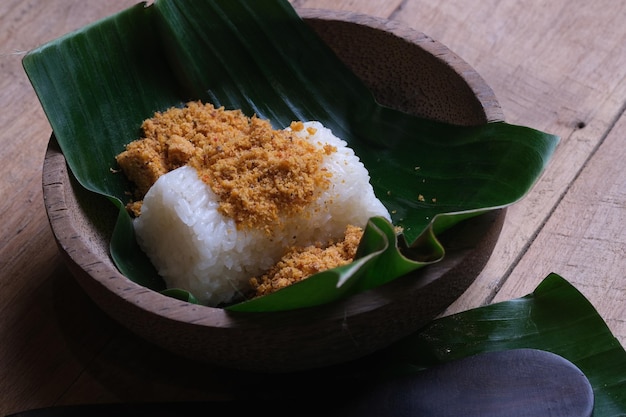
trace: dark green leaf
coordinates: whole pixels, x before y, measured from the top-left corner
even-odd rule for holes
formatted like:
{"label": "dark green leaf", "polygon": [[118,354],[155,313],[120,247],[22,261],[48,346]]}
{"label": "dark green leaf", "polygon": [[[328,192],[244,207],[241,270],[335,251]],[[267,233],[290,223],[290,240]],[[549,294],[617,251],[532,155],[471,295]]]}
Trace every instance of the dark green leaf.
{"label": "dark green leaf", "polygon": [[594,388],[595,402],[594,417],[626,415],[626,353],[620,343],[613,335],[595,309],[578,290],[557,274],[549,274],[533,293],[522,298],[475,309],[435,320],[425,328],[381,354],[390,360],[384,366],[385,371],[410,372],[429,367],[439,363],[483,352],[522,348],[533,348],[553,352],[571,361],[583,371]]}

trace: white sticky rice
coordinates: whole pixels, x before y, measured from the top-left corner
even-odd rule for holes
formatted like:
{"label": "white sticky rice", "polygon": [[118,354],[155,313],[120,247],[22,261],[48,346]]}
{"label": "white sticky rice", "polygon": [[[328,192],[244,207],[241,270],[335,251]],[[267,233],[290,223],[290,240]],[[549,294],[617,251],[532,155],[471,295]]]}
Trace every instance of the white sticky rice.
{"label": "white sticky rice", "polygon": [[[307,122],[304,129],[297,133],[319,148],[329,143],[338,150],[325,157],[322,167],[332,174],[330,186],[306,212],[296,218],[282,219],[286,226],[270,236],[261,231],[238,229],[233,219],[224,216],[218,210],[219,202],[212,189],[199,178],[194,168],[184,166],[161,176],[144,197],[141,213],[133,222],[140,246],[148,255],[169,288],[181,288],[190,292],[203,304],[215,306],[231,302],[248,289],[250,277],[260,275],[278,261],[288,246],[305,245],[341,238],[348,224],[364,227],[371,216],[383,216],[390,220],[389,212],[374,195],[367,170],[347,144],[318,122]],[[313,136],[307,132],[308,126],[317,130]]]}

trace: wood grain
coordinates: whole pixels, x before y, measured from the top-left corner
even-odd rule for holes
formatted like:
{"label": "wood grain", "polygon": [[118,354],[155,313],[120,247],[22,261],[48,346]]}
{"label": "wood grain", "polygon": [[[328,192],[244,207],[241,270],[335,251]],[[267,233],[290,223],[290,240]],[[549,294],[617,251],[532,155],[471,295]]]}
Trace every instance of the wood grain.
{"label": "wood grain", "polygon": [[344,11],[363,14],[383,18],[389,18],[402,4],[402,0],[374,1],[348,0],[339,1],[331,0],[292,0],[291,2],[295,7],[304,8],[322,9]]}
{"label": "wood grain", "polygon": [[[464,0],[292,0],[296,6],[351,11],[396,19],[441,41],[477,69],[495,91],[508,121],[559,134],[563,138],[552,164],[529,196],[509,209],[503,233],[489,262],[472,287],[449,309],[449,313],[526,294],[551,270],[561,274],[587,295],[625,345],[624,214],[626,183],[620,169],[623,165],[626,88],[626,1],[475,0],[470,6]],[[50,128],[20,65],[24,51],[136,3],[132,0],[3,0],[0,4],[0,167],[0,214],[0,318],[0,415],[35,407],[90,402],[231,396],[232,380],[208,368],[196,368],[184,361],[166,366],[168,378],[140,371],[172,359],[163,352],[145,349],[145,343],[105,317],[82,292],[62,264],[50,231],[42,200],[41,170]]]}
{"label": "wood grain", "polygon": [[[94,356],[105,339],[111,338],[111,330],[97,321],[88,321],[93,315],[103,318],[81,291],[76,291],[76,285],[62,264],[50,230],[44,208],[41,187],[41,170],[46,146],[51,130],[21,65],[21,58],[26,51],[133,3],[129,1],[104,2],[91,0],[59,3],[41,0],[8,0],[0,3],[0,123],[3,128],[0,134],[0,156],[2,175],[0,186],[0,212],[2,216],[0,227],[0,282],[2,286],[0,308],[0,376],[0,415],[29,408],[55,403],[84,370],[84,366],[67,346],[68,337],[89,348],[88,355]],[[87,307],[78,314],[68,317],[68,334],[61,328],[59,321],[62,309],[70,305]],[[75,290],[66,293],[68,287]]]}
{"label": "wood grain", "polygon": [[548,221],[503,286],[494,301],[504,300],[530,291],[538,282],[538,278],[548,273],[557,271],[580,290],[592,303],[606,320],[613,333],[623,344],[626,339],[626,174],[624,168],[626,149],[623,144],[626,127],[626,117],[622,116],[566,194]]}
{"label": "wood grain", "polygon": [[[398,19],[408,22],[451,48],[477,69],[494,90],[508,122],[530,126],[559,135],[562,139],[555,158],[542,178],[529,195],[510,208],[501,238],[486,268],[470,290],[449,309],[449,314],[489,302],[505,281],[520,282],[522,275],[509,280],[509,274],[519,258],[524,257],[532,263],[533,257],[524,255],[534,237],[548,218],[559,218],[553,214],[570,185],[578,176],[623,112],[626,93],[626,36],[621,23],[626,15],[626,2],[604,1],[600,4],[580,1],[570,2],[505,2],[485,1],[474,3],[470,9],[463,1],[436,2],[414,1],[406,3]],[[520,292],[509,293],[497,299],[523,295],[546,275],[531,275],[526,278],[532,283]],[[608,290],[612,284],[602,282],[599,286]],[[597,277],[588,277],[589,283],[597,281]],[[551,252],[554,258],[558,258],[558,252]],[[626,301],[622,294],[620,302]],[[597,298],[593,302],[603,302]]]}

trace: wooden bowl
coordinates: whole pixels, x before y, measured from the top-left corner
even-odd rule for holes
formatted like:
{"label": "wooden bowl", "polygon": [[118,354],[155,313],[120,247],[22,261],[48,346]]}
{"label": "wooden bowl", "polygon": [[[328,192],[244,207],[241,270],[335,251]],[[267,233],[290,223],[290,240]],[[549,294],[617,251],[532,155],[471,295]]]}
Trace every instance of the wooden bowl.
{"label": "wooden bowl", "polygon": [[[463,222],[442,236],[447,253],[444,260],[378,288],[324,306],[278,313],[231,313],[221,309],[191,304],[167,297],[130,281],[116,269],[109,255],[109,240],[116,218],[116,210],[109,201],[82,188],[69,173],[64,158],[53,136],[48,147],[43,168],[43,189],[46,209],[55,238],[69,268],[85,291],[105,312],[135,333],[160,346],[185,357],[226,367],[253,371],[284,372],[318,368],[359,358],[387,346],[418,329],[431,320],[464,292],[484,266],[500,233],[505,211],[499,210]],[[369,87],[381,103],[423,116],[458,124],[471,125],[502,119],[501,109],[491,89],[470,66],[440,43],[423,34],[394,23],[360,15],[299,9],[302,17]]]}

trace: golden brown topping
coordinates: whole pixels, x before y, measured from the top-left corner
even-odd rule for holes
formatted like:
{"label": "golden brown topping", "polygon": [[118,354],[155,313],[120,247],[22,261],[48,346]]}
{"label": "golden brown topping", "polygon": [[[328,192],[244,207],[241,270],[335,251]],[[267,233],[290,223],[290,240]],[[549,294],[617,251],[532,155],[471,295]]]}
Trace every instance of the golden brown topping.
{"label": "golden brown topping", "polygon": [[294,133],[303,130],[303,122],[295,122],[290,126],[294,132],[273,129],[268,121],[256,117],[248,118],[239,110],[229,111],[199,102],[189,102],[185,108],[172,108],[145,121],[142,126],[143,137],[131,143],[116,159],[125,174],[136,185],[135,200],[141,200],[149,188],[161,175],[186,164],[195,168],[202,180],[210,186],[220,200],[220,212],[234,219],[239,226],[264,228],[270,234],[272,227],[280,226],[279,217],[301,213],[309,203],[314,201],[320,192],[328,187],[330,174],[319,168],[325,156],[337,150],[330,145],[320,149]]}
{"label": "golden brown topping", "polygon": [[194,154],[196,149],[194,145],[187,139],[177,135],[172,135],[166,142],[167,158],[172,166],[180,166],[185,165]]}
{"label": "golden brown topping", "polygon": [[160,176],[166,173],[170,170],[162,154],[159,142],[147,138],[146,140],[134,141],[127,146],[125,151],[118,155],[116,159],[119,165],[129,180],[133,182],[136,187],[134,197],[140,201],[148,190]]}
{"label": "golden brown topping", "polygon": [[359,244],[363,231],[360,227],[349,225],[346,229],[344,238],[337,242],[331,242],[326,245],[319,244],[312,246],[291,248],[266,274],[260,277],[255,277],[250,280],[252,287],[255,291],[255,296],[262,296],[276,291],[287,286],[300,281],[316,273],[352,262]]}

